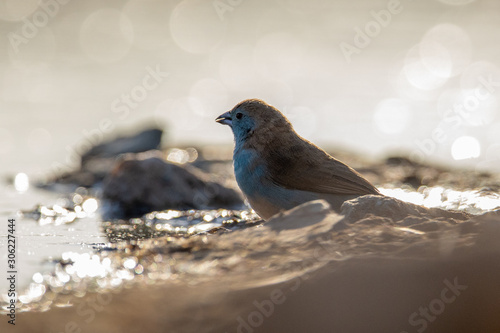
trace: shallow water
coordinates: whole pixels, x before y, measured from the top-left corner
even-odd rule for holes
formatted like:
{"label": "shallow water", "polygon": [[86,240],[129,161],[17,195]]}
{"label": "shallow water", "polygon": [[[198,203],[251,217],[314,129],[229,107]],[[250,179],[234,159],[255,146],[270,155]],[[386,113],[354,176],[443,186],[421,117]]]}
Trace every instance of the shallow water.
{"label": "shallow water", "polygon": [[[58,260],[64,252],[71,251],[82,253],[86,253],[93,250],[97,244],[108,242],[100,230],[96,214],[79,213],[67,214],[70,212],[62,208],[68,201],[60,195],[44,191],[33,189],[20,193],[10,186],[5,188],[0,193],[2,206],[0,210],[0,218],[6,223],[1,223],[4,227],[0,233],[1,237],[0,247],[2,252],[2,268],[7,261],[7,219],[16,218],[17,257],[18,277],[18,290],[22,296],[22,290],[26,290],[35,273],[53,270],[54,265],[53,260]],[[37,209],[41,214],[29,214],[25,216],[20,211],[34,208],[39,203],[44,203],[52,208],[41,206]],[[1,279],[0,287],[3,295],[8,286],[6,279]]]}
{"label": "shallow water", "polygon": [[[156,275],[131,265],[132,260],[137,264],[137,259],[123,258],[123,265],[129,270],[124,273],[121,260],[102,260],[110,253],[121,247],[136,244],[142,240],[165,236],[179,238],[208,233],[223,232],[255,224],[262,220],[251,210],[235,211],[222,209],[218,210],[198,210],[180,211],[172,210],[150,213],[141,218],[126,220],[102,221],[98,211],[100,203],[97,199],[81,194],[87,191],[79,187],[75,193],[65,196],[31,188],[21,193],[12,186],[7,186],[0,195],[2,204],[0,218],[6,221],[10,218],[15,218],[16,222],[18,282],[18,308],[25,312],[31,308],[44,309],[45,305],[36,303],[49,289],[57,293],[67,288],[76,292],[74,288],[67,285],[81,282],[81,278],[94,278],[94,283],[87,281],[79,290],[79,294],[96,290],[89,284],[97,283],[103,289],[114,288],[121,285],[121,280],[130,280],[138,273],[156,280]],[[7,226],[1,233],[1,244],[2,261],[7,261]],[[8,280],[2,279],[0,283],[2,302],[7,301]],[[99,281],[95,279],[108,277],[108,282]],[[11,208],[18,207],[17,211]]]}
{"label": "shallow water", "polygon": [[491,191],[475,190],[470,190],[460,191],[440,186],[422,187],[417,191],[408,189],[394,188],[380,188],[381,193],[404,201],[430,208],[439,208],[447,210],[458,210],[473,214],[482,214],[500,207],[500,194]]}
{"label": "shallow water", "polygon": [[[87,293],[117,290],[134,283],[154,284],[158,281],[175,281],[186,274],[193,284],[221,275],[221,266],[227,265],[231,267],[242,258],[232,258],[229,254],[216,259],[206,260],[205,256],[210,256],[211,246],[203,249],[204,243],[210,243],[212,234],[223,234],[247,228],[255,228],[263,223],[252,210],[198,210],[180,211],[172,210],[151,213],[139,218],[127,220],[101,221],[99,213],[100,201],[87,194],[86,190],[80,189],[68,195],[56,194],[31,188],[21,193],[9,185],[2,193],[0,217],[5,220],[12,217],[16,219],[18,246],[17,258],[18,272],[18,310],[23,311],[44,311],[52,307],[64,307],[72,304],[71,295],[81,297]],[[379,188],[383,194],[427,207],[462,211],[477,215],[500,208],[500,196],[496,193],[477,190],[460,191],[439,186],[421,188],[417,191],[386,186]],[[1,302],[8,302],[6,292],[8,286],[6,279],[0,281]],[[2,261],[6,261],[6,228],[0,232],[2,236]],[[231,244],[231,237],[226,237],[225,247],[239,249],[241,239],[236,239]],[[271,256],[282,257],[281,248],[268,249]],[[344,260],[350,257],[338,252],[330,257],[336,260]],[[414,229],[400,228],[403,233],[424,234]],[[301,267],[289,274],[303,274],[309,267]],[[273,260],[269,260],[266,265],[272,265]],[[195,242],[191,244],[190,239],[194,237]],[[291,278],[287,275],[280,280]]]}

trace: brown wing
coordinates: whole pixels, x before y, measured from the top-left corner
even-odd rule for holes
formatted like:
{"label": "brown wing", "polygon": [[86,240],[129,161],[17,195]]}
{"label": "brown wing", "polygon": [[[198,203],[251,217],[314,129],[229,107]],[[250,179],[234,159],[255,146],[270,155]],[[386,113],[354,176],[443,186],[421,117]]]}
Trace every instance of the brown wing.
{"label": "brown wing", "polygon": [[352,168],[332,157],[322,150],[311,143],[300,138],[300,142],[293,140],[298,144],[288,147],[281,147],[268,152],[270,174],[272,181],[281,186],[287,188],[322,193],[345,195],[381,194],[375,187]]}

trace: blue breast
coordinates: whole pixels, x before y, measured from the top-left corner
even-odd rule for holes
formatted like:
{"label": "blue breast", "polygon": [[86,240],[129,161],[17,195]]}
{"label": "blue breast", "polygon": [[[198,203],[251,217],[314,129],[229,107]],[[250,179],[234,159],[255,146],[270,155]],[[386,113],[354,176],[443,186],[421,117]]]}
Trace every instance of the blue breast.
{"label": "blue breast", "polygon": [[265,164],[260,163],[258,154],[252,149],[236,149],[233,156],[234,164],[234,168],[236,179],[240,188],[247,197],[255,195],[259,190],[260,184],[265,181]]}
{"label": "blue breast", "polygon": [[235,174],[237,182],[240,188],[251,202],[253,198],[258,201],[264,200],[275,206],[285,209],[289,209],[299,204],[312,200],[317,199],[317,195],[309,192],[287,189],[277,185],[271,181],[271,179],[267,173],[267,169],[263,160],[262,162],[256,151],[252,149],[235,149],[233,158]]}

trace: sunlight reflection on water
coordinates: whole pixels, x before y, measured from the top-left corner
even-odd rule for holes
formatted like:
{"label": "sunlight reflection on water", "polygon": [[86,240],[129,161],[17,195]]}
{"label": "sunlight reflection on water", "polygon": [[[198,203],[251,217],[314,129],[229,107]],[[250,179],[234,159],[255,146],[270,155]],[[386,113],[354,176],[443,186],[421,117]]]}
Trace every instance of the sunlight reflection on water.
{"label": "sunlight reflection on water", "polygon": [[29,188],[29,180],[28,176],[24,173],[19,173],[15,176],[14,181],[14,185],[15,189],[19,192],[26,192]]}
{"label": "sunlight reflection on water", "polygon": [[[175,261],[171,253],[163,253],[162,250],[150,248],[152,244],[141,244],[152,238],[163,236],[166,244],[195,235],[207,238],[207,234],[221,229],[228,233],[229,228],[250,223],[254,225],[258,218],[253,211],[233,211],[221,209],[217,210],[198,211],[194,210],[186,211],[169,210],[160,212],[153,212],[142,217],[126,221],[104,222],[102,226],[106,231],[109,242],[114,243],[109,237],[116,236],[120,242],[116,243],[116,248],[108,248],[112,244],[102,245],[109,250],[94,252],[80,253],[72,251],[62,252],[60,261],[56,261],[53,271],[33,273],[31,282],[20,291],[19,298],[19,311],[46,310],[53,306],[69,306],[65,298],[56,298],[56,294],[71,293],[80,297],[89,292],[105,292],[125,287],[133,280],[144,279],[152,283],[157,280],[168,280],[177,275],[187,273],[199,276],[210,276],[217,268],[214,262],[202,262],[188,260],[177,266],[172,266]],[[408,189],[381,187],[380,191],[384,194],[405,201],[431,208],[440,208],[450,210],[459,210],[474,214],[484,213],[500,207],[500,194],[477,190],[459,191],[439,186],[422,187],[417,191]],[[39,206],[33,216],[36,220],[38,212],[41,225],[44,219],[49,218],[53,221],[65,219],[70,215],[72,220],[79,218],[73,209],[55,205],[51,208]],[[98,201],[93,198],[86,198],[82,205],[74,203],[84,217],[99,206]],[[131,255],[131,246],[138,246],[147,252],[139,256]],[[86,202],[92,209],[82,209]],[[6,295],[2,294],[2,300],[7,301]],[[179,251],[191,251],[187,248]],[[45,296],[49,290],[51,295]]]}
{"label": "sunlight reflection on water", "polygon": [[408,202],[430,208],[440,208],[450,210],[460,210],[475,214],[481,214],[495,209],[500,207],[500,195],[497,193],[486,193],[476,190],[459,191],[445,188],[440,186],[434,187],[422,187],[417,191],[398,188],[379,188],[380,192],[385,195],[390,196]]}

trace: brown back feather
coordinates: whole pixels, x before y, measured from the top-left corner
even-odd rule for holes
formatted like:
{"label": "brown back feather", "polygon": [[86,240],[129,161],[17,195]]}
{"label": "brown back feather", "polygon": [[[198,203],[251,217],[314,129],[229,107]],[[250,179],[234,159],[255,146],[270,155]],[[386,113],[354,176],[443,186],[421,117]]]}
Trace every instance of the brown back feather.
{"label": "brown back feather", "polygon": [[262,105],[263,102],[257,100],[251,103],[251,108],[244,107],[258,123],[257,129],[247,141],[245,146],[255,149],[261,153],[266,164],[270,179],[278,185],[286,188],[321,193],[344,195],[381,194],[374,186],[353,169],[345,164],[329,155],[325,151],[308,141],[300,137],[280,111],[269,105]]}

